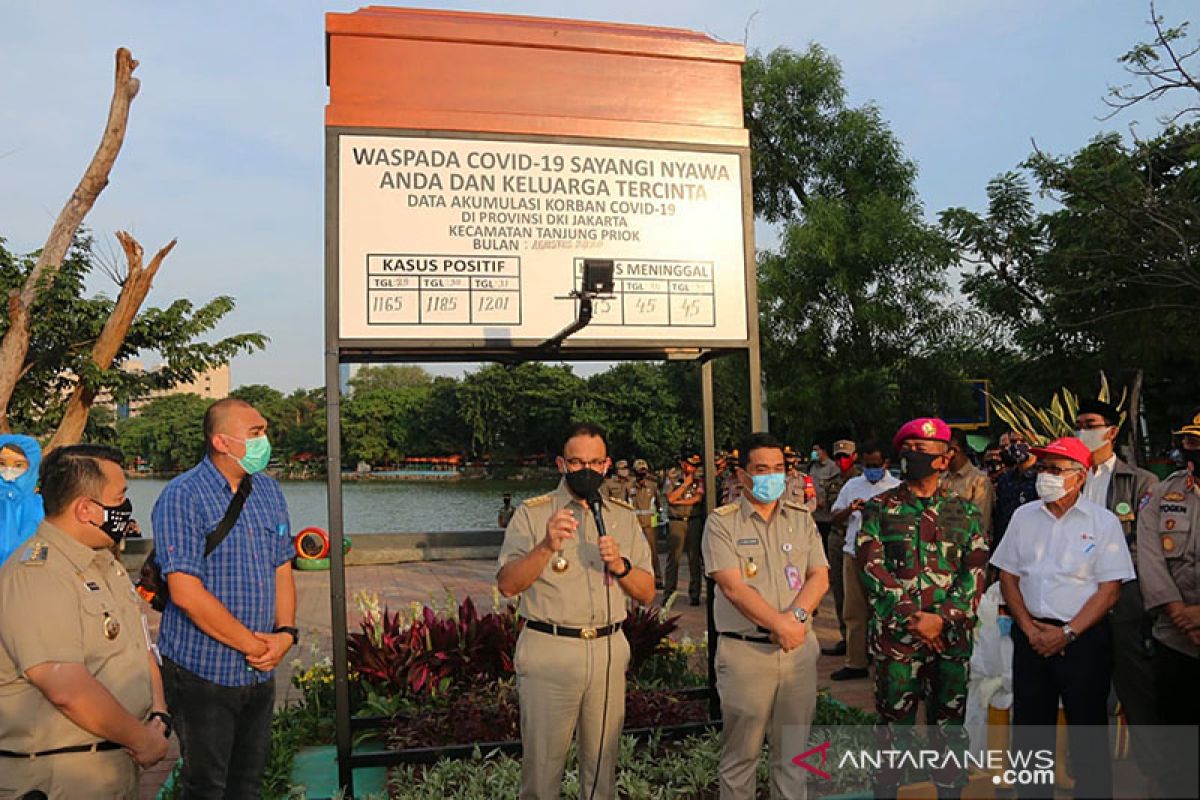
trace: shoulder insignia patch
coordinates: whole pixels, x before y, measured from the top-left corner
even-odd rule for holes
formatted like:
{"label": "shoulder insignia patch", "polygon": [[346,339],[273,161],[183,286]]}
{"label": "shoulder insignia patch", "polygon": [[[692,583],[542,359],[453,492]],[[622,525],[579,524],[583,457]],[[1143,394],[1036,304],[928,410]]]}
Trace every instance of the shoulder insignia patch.
{"label": "shoulder insignia patch", "polygon": [[527,499],[523,504],[531,507],[543,505],[551,501],[553,495],[549,493],[543,495]]}
{"label": "shoulder insignia patch", "polygon": [[48,560],[48,546],[45,542],[39,541],[35,541],[27,545],[19,561],[27,566],[42,565]]}
{"label": "shoulder insignia patch", "polygon": [[797,502],[792,500],[788,500],[783,503],[784,506],[791,509],[807,513],[811,513],[806,505]]}
{"label": "shoulder insignia patch", "polygon": [[713,513],[720,516],[726,516],[732,513],[737,509],[738,505],[737,503],[729,503],[715,509]]}

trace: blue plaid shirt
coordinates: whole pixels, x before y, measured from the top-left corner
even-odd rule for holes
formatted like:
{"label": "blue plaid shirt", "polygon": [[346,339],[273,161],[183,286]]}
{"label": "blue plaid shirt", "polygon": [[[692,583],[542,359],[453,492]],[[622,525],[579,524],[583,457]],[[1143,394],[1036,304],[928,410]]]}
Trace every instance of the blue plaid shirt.
{"label": "blue plaid shirt", "polygon": [[[208,457],[201,463],[171,481],[160,494],[152,513],[156,555],[164,576],[177,572],[195,575],[232,615],[253,632],[271,632],[275,626],[275,572],[294,555],[286,500],[277,482],[263,474],[253,475],[252,490],[237,521],[223,542],[205,559],[205,537],[217,527],[235,493]],[[236,687],[266,681],[271,675],[251,669],[242,653],[221,643],[202,632],[178,606],[168,602],[161,621],[159,647],[162,654],[190,672],[218,685]]]}

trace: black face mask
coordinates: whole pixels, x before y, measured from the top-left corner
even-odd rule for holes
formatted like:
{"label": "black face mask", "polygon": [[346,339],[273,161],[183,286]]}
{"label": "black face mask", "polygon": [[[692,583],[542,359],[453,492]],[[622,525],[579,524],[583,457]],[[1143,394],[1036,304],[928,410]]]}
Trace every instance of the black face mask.
{"label": "black face mask", "polygon": [[577,470],[566,472],[564,477],[569,490],[576,496],[586,500],[597,494],[604,481],[603,474],[586,467]]}
{"label": "black face mask", "polygon": [[941,457],[940,454],[934,454],[913,450],[906,450],[901,452],[900,464],[902,476],[905,480],[914,481],[920,481],[933,475],[940,471],[933,466],[933,461]]}
{"label": "black face mask", "polygon": [[132,517],[133,506],[131,500],[127,498],[122,504],[115,506],[107,506],[96,500],[92,500],[105,511],[104,521],[98,526],[114,543],[118,543],[127,535]]}

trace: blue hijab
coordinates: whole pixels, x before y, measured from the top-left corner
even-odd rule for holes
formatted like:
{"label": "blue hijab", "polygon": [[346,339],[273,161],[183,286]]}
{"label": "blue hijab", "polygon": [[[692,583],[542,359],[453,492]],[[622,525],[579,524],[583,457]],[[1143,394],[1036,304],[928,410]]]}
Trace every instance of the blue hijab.
{"label": "blue hijab", "polygon": [[7,434],[0,436],[0,449],[9,444],[23,452],[29,463],[29,468],[12,482],[0,479],[0,505],[3,509],[0,519],[0,565],[31,536],[44,517],[42,497],[35,492],[42,458],[41,446],[30,436]]}

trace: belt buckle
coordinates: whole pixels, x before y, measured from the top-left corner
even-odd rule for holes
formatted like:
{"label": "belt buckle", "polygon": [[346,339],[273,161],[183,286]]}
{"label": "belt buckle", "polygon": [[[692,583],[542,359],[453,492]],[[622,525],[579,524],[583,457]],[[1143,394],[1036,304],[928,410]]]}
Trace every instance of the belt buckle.
{"label": "belt buckle", "polygon": [[583,627],[580,632],[580,638],[586,640],[591,640],[597,638],[597,629],[594,627]]}

